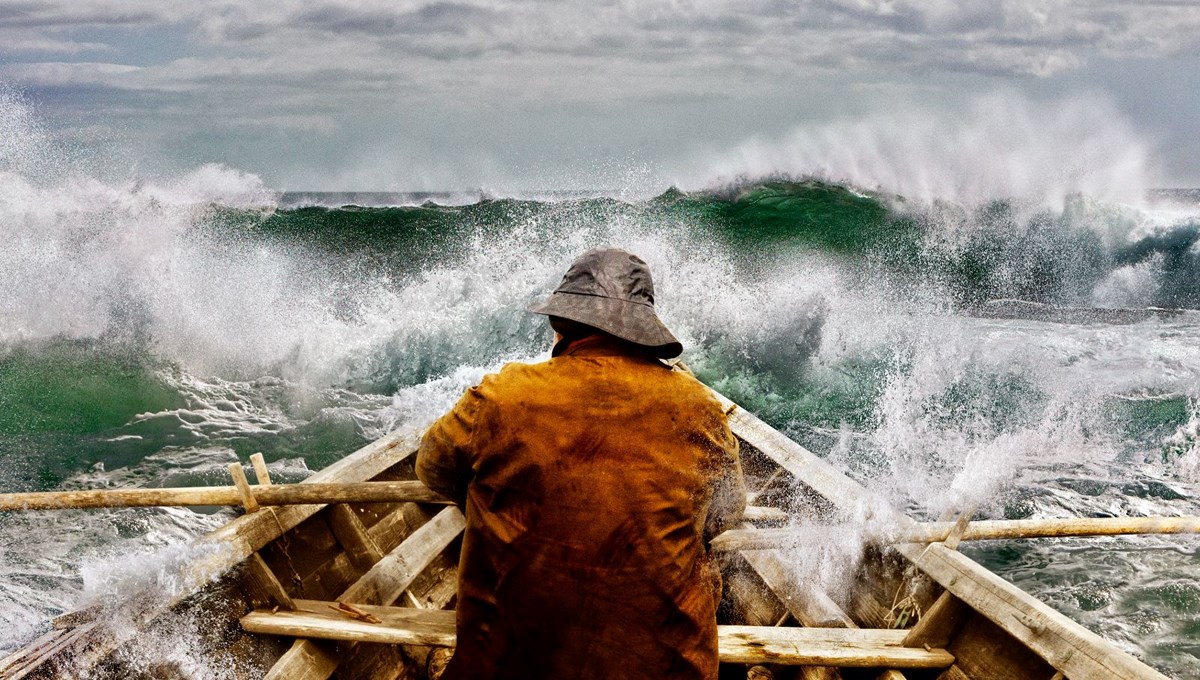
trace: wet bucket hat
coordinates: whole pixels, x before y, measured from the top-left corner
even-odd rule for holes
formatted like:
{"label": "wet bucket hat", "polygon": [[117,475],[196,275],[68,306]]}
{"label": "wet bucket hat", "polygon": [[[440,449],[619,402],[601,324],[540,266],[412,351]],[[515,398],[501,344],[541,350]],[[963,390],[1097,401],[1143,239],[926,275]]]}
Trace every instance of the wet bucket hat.
{"label": "wet bucket hat", "polygon": [[570,267],[560,284],[545,301],[529,307],[529,311],[539,314],[561,317],[599,329],[617,337],[649,348],[660,358],[672,358],[682,353],[682,345],[660,320],[654,310],[654,287],[647,263],[635,255],[619,249],[591,249],[582,254]]}

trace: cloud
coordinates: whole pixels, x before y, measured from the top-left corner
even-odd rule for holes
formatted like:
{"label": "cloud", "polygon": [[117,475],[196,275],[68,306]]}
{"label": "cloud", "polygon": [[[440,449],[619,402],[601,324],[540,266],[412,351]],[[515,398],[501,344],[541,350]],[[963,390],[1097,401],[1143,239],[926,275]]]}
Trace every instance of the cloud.
{"label": "cloud", "polygon": [[143,0],[80,0],[76,2],[59,0],[5,0],[0,3],[0,27],[24,27],[34,29],[49,29],[74,28],[86,26],[144,25],[176,21],[189,14],[188,3],[177,0],[164,0],[160,2],[150,2]]}
{"label": "cloud", "polygon": [[[1077,0],[829,0],[792,4],[761,0],[741,2],[569,2],[499,1],[385,2],[378,0],[318,3],[284,0],[264,5],[219,1],[189,3],[134,0],[41,0],[0,3],[0,27],[28,30],[24,45],[8,45],[8,52],[33,52],[55,45],[67,46],[60,34],[88,25],[194,25],[197,40],[208,47],[249,56],[287,55],[286,62],[312,62],[304,56],[313,51],[330,54],[318,46],[336,46],[347,62],[367,50],[395,68],[414,56],[440,61],[471,61],[477,67],[503,72],[524,57],[627,60],[656,69],[679,63],[770,75],[769,62],[808,73],[832,67],[884,71],[916,67],[954,72],[1043,77],[1075,69],[1097,55],[1151,57],[1197,48],[1200,37],[1200,7],[1167,2],[1148,9],[1144,4]],[[558,63],[556,67],[606,70],[606,65]]]}
{"label": "cloud", "polygon": [[[502,117],[497,110],[520,115],[551,108],[574,111],[594,129],[607,110],[649,102],[680,101],[680,107],[725,100],[767,102],[780,118],[802,93],[874,87],[892,91],[940,85],[945,93],[963,82],[1036,83],[1069,76],[1098,63],[1195,55],[1200,49],[1200,6],[1182,2],[1139,3],[1110,0],[818,0],[793,3],[774,0],[613,0],[545,2],[541,0],[280,0],[260,4],[231,0],[0,0],[0,79],[54,98],[57,115],[81,125],[114,125],[116,116],[139,128],[137,134],[167,139],[229,129],[305,129],[324,136],[356,129],[387,129],[387,119],[399,134],[415,134],[405,121],[437,118],[439,111],[459,120]],[[98,112],[96,100],[112,106]]]}

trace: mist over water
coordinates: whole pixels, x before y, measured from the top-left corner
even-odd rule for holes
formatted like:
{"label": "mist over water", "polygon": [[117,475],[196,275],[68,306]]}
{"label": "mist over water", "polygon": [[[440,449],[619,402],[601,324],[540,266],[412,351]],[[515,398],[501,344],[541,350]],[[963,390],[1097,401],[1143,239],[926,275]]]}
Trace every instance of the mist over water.
{"label": "mist over water", "polygon": [[[1200,202],[1186,192],[1147,194],[1148,146],[1113,112],[1088,101],[1044,110],[1009,99],[984,100],[960,118],[903,116],[802,131],[781,142],[749,142],[677,189],[624,195],[448,200],[423,196],[353,207],[327,196],[283,196],[241,170],[210,164],[175,177],[118,181],[76,172],[18,97],[0,97],[0,484],[5,490],[100,486],[179,486],[223,483],[227,464],[262,450],[275,478],[295,482],[391,429],[424,427],[485,374],[509,361],[545,358],[551,332],[524,307],[552,289],[576,254],[598,244],[626,248],[646,258],[655,274],[659,312],[688,348],[684,359],[701,378],[865,483],[878,500],[927,519],[973,507],[990,517],[1200,514],[1200,316],[1193,311],[1121,325],[980,318],[981,304],[1001,297],[1072,306],[1200,308]],[[1009,579],[1175,676],[1200,672],[1196,539],[1173,537],[992,543],[963,548]],[[0,650],[15,647],[43,629],[46,618],[86,602],[118,602],[131,583],[157,583],[188,557],[184,544],[231,515],[166,509],[0,516]],[[835,533],[811,526],[812,540],[790,552],[792,564],[836,593],[849,582],[865,536],[881,531],[863,509]],[[192,644],[146,646],[198,678],[232,673]],[[198,641],[195,621],[176,621],[178,639]]]}

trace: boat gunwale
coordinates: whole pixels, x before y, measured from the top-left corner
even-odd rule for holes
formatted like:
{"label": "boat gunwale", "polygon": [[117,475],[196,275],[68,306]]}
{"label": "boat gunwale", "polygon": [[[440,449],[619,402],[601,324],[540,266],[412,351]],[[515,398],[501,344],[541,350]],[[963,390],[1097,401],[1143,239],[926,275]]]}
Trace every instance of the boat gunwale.
{"label": "boat gunwale", "polygon": [[[883,549],[898,556],[1054,667],[1075,680],[1112,677],[1142,680],[1163,680],[1167,677],[967,557],[940,544],[900,544]],[[906,527],[916,521],[894,508],[829,463],[714,390],[713,394],[725,406],[733,433],[838,510],[870,519],[884,519]],[[262,508],[234,519],[194,541],[197,546],[212,545],[219,548],[206,558],[189,566],[184,587],[171,598],[137,614],[138,630],[242,564],[248,557],[322,511],[328,504]],[[361,481],[376,478],[414,454],[420,438],[414,431],[388,433],[311,476],[304,482]],[[13,676],[4,671],[5,664],[39,641],[41,637],[0,660],[0,678],[15,680],[32,673],[71,647],[85,646],[87,669],[96,666],[134,635],[119,636],[111,632],[80,639],[94,630],[85,617],[77,619],[33,664],[22,664]],[[75,611],[58,617],[67,620]]]}
{"label": "boat gunwale", "polygon": [[[939,543],[893,545],[888,549],[902,556],[923,574],[960,599],[975,612],[989,620],[1072,680],[1124,678],[1130,680],[1169,680],[1166,676],[966,556]],[[714,390],[716,396],[726,408],[733,433],[792,474],[799,481],[843,511],[893,521],[906,528],[916,525],[915,520],[870,494],[868,490],[821,458]],[[1017,610],[1015,615],[1007,613],[1008,609]]]}

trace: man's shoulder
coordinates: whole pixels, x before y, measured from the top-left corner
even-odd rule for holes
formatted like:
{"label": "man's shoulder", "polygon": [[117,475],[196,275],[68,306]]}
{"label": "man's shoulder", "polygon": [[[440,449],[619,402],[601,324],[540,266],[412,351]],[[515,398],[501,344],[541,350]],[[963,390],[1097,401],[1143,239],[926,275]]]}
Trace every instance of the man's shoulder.
{"label": "man's shoulder", "polygon": [[[477,388],[490,398],[502,400],[508,396],[522,398],[541,390],[555,390],[577,382],[581,384],[601,379],[593,367],[584,368],[574,362],[552,359],[538,362],[511,362],[485,377]],[[645,387],[647,396],[653,395],[659,398],[669,395],[670,400],[697,410],[723,412],[722,406],[710,389],[689,372],[664,364],[651,364],[639,361],[639,369],[622,370],[624,380],[632,380]]]}
{"label": "man's shoulder", "polygon": [[477,388],[489,392],[527,389],[531,383],[539,382],[545,379],[550,362],[545,361],[531,363],[523,362],[511,362],[504,365],[496,372],[485,375]]}

